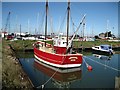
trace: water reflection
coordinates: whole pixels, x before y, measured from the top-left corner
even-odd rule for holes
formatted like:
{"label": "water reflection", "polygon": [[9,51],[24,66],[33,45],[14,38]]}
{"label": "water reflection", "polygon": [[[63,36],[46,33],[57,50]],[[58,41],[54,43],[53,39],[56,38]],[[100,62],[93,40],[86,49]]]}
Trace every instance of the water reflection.
{"label": "water reflection", "polygon": [[[94,57],[99,59],[100,60],[104,62],[100,62],[100,61],[96,63],[100,63],[99,64],[104,66],[104,70],[105,69],[108,67],[113,68],[109,66],[109,63],[112,58],[113,55],[105,55],[107,54],[102,55],[94,53],[93,54]],[[106,68],[106,66],[107,66],[107,67]]]}
{"label": "water reflection", "polygon": [[111,55],[107,56],[105,55],[93,54],[93,56],[100,59],[101,60],[111,60],[112,56]]}
{"label": "water reflection", "polygon": [[38,60],[34,60],[34,67],[45,74],[46,75],[53,78],[51,79],[52,83],[53,84],[55,88],[70,88],[71,83],[72,83],[77,80],[80,80],[81,78],[82,73],[81,68],[77,68],[67,69],[61,69],[53,67],[52,67],[41,62],[37,63],[39,62],[35,62]]}

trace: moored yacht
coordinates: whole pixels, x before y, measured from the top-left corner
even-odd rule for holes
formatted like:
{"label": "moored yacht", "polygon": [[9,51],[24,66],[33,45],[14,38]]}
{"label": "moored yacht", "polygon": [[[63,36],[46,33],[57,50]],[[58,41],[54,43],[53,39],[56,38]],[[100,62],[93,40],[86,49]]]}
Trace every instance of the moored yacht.
{"label": "moored yacht", "polygon": [[94,53],[103,54],[112,55],[113,53],[112,47],[109,45],[99,45],[101,46],[96,46],[92,47],[92,52]]}

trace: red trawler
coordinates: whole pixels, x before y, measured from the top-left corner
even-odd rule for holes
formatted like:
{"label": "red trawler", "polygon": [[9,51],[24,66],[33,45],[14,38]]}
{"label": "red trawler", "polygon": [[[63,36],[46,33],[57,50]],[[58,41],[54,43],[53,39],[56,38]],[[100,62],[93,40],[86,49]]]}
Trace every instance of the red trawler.
{"label": "red trawler", "polygon": [[47,18],[48,2],[46,2],[46,15],[45,30],[45,41],[41,42],[43,41],[39,41],[34,44],[34,55],[36,59],[34,60],[38,63],[42,62],[43,63],[50,65],[54,67],[62,68],[63,69],[76,67],[80,67],[82,63],[82,54],[76,53],[72,50],[72,42],[78,30],[83,22],[85,18],[85,14],[82,19],[83,20],[81,20],[79,25],[77,29],[74,33],[72,38],[70,40],[68,36],[69,30],[69,18],[70,14],[69,16],[70,10],[70,2],[68,2],[68,6],[67,11],[68,11],[67,16],[67,37],[62,35],[64,34],[60,33],[58,36],[54,37],[53,44],[53,45],[46,43],[47,37],[46,39],[47,35]]}

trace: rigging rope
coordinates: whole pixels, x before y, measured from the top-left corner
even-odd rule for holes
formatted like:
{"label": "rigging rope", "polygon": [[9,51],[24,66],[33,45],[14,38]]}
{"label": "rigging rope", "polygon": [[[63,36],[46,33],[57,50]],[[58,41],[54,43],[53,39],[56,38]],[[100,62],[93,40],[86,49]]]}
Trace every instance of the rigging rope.
{"label": "rigging rope", "polygon": [[77,29],[77,26],[74,24],[72,16],[70,14],[70,17],[72,25],[73,30],[75,33],[75,30],[74,25]]}
{"label": "rigging rope", "polygon": [[113,67],[111,67],[102,63],[99,62],[92,59],[85,56],[82,57],[87,58],[90,60],[99,64],[107,67],[111,69],[119,72],[120,70]]}
{"label": "rigging rope", "polygon": [[84,14],[84,15],[80,22],[78,27],[77,28],[77,29],[74,33],[71,39],[69,45],[68,43],[67,49],[70,47],[73,40],[76,34],[80,28],[82,23],[83,23],[83,22],[85,18],[86,14]]}
{"label": "rigging rope", "polygon": [[58,32],[57,36],[60,32],[61,28],[62,28],[64,23],[63,23],[65,20],[67,14],[67,10],[66,9],[65,15],[62,22],[58,31]]}
{"label": "rigging rope", "polygon": [[42,33],[43,29],[42,31],[43,26],[45,14],[45,10],[42,17],[42,20],[39,28],[42,34],[43,32]]}
{"label": "rigging rope", "polygon": [[54,30],[53,25],[53,19],[51,13],[49,11],[48,9],[48,17],[50,25],[52,35],[54,33],[53,30]]}

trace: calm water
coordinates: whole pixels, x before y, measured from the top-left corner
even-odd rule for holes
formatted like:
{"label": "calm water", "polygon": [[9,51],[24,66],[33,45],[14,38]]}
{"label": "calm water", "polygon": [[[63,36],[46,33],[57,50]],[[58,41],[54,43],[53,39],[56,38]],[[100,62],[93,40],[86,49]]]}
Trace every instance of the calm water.
{"label": "calm water", "polygon": [[[118,61],[119,56],[120,58],[120,54],[114,54],[114,55],[110,57],[105,56],[103,57],[99,57],[101,56],[91,54],[87,56],[84,57],[85,61],[90,65],[94,68],[93,69],[92,71],[88,71],[86,67],[86,64],[83,62],[82,66],[80,68],[76,68],[71,71],[73,72],[62,73],[56,72],[56,70],[51,69],[46,66],[42,65],[39,65],[34,61],[35,59],[33,55],[33,53],[21,53],[24,54],[20,56],[20,61],[23,67],[23,68],[30,78],[33,83],[33,85],[36,87],[40,87],[41,89],[41,85],[44,85],[44,88],[114,88],[115,86],[115,78],[116,76],[120,76],[120,72],[117,70],[120,70],[120,66],[118,66],[119,62]],[[54,73],[54,75],[51,80],[50,78]],[[72,70],[67,70],[70,71]]]}

